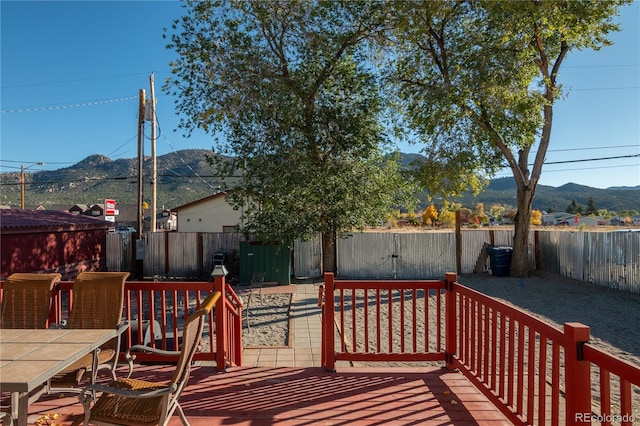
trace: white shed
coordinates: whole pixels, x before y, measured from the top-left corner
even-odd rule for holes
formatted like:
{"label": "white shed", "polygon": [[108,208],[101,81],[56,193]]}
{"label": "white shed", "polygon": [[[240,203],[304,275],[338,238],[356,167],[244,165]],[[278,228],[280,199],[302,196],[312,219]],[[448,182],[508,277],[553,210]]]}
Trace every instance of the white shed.
{"label": "white shed", "polygon": [[177,232],[235,232],[237,226],[241,223],[242,211],[233,209],[231,205],[226,201],[227,192],[220,192],[220,193],[174,208],[170,211],[177,213]]}

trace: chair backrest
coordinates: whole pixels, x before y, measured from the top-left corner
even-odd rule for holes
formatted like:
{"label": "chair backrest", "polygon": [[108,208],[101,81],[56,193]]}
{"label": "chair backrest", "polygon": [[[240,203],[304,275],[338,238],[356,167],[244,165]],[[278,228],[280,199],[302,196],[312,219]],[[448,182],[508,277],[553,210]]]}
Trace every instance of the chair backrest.
{"label": "chair backrest", "polygon": [[50,312],[52,291],[55,284],[61,280],[61,274],[15,273],[8,277],[3,286],[3,295],[0,310],[0,328],[42,329],[46,327],[46,323]]}
{"label": "chair backrest", "polygon": [[75,278],[72,291],[72,302],[67,328],[78,329],[116,328],[121,321],[124,301],[124,284],[130,272],[82,272]]}
{"label": "chair backrest", "polygon": [[205,320],[222,294],[219,292],[213,292],[206,297],[201,304],[200,308],[188,317],[183,329],[182,344],[181,351],[172,380],[172,383],[176,384],[178,389],[176,393],[178,395],[186,384],[189,378],[191,362],[198,348],[198,344],[201,338]]}

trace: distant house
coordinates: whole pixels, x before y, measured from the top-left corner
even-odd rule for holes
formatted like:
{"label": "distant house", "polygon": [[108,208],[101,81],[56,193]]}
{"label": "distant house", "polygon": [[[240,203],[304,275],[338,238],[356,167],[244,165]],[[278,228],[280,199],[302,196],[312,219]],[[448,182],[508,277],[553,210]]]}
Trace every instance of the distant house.
{"label": "distant house", "polygon": [[89,205],[87,204],[76,204],[67,210],[71,213],[80,215],[85,213],[84,212],[89,208]]}
{"label": "distant house", "polygon": [[83,213],[87,215],[94,217],[103,217],[104,215],[104,204],[93,204]]}
{"label": "distant house", "polygon": [[104,250],[109,222],[84,215],[58,211],[7,209],[0,209],[0,280],[15,272],[53,272],[62,274],[63,279],[72,279],[80,271],[104,270],[105,256]]}
{"label": "distant house", "polygon": [[239,224],[241,224],[243,211],[234,209],[226,200],[227,192],[222,192],[187,204],[173,208],[172,212],[176,213],[177,217],[177,232],[235,232]]}
{"label": "distant house", "polygon": [[575,222],[575,215],[571,213],[563,212],[556,212],[554,213],[549,213],[543,214],[542,220],[542,224],[548,226],[577,225]]}
{"label": "distant house", "polygon": [[[177,217],[176,213],[168,209],[164,209],[156,214],[156,230],[169,231],[175,231],[177,228]],[[145,225],[144,226],[146,230],[149,230],[151,226],[150,221],[151,221],[150,216],[146,216],[144,220]]]}
{"label": "distant house", "polygon": [[594,227],[599,226],[602,221],[602,217],[601,217],[584,216],[579,218],[580,222],[579,221],[579,225],[581,225],[589,227]]}

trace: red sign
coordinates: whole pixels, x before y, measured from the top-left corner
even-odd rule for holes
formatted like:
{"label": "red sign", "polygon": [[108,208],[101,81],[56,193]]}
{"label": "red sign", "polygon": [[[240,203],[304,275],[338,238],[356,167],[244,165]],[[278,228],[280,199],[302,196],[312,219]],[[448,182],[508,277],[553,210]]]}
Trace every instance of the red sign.
{"label": "red sign", "polygon": [[116,212],[116,201],[112,199],[105,199],[105,216],[114,216]]}

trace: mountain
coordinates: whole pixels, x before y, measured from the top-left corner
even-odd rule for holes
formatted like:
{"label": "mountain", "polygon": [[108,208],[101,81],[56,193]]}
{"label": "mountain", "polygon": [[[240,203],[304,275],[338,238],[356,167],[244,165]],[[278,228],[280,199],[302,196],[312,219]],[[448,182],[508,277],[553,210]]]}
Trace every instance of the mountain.
{"label": "mountain", "polygon": [[[640,211],[640,186],[632,187],[620,187],[601,189],[572,183],[568,183],[559,187],[538,185],[532,205],[533,209],[546,210],[552,208],[558,211],[564,211],[573,199],[585,208],[592,197],[598,209],[606,209],[610,211],[635,210]],[[516,203],[516,190],[515,181],[511,178],[502,178],[492,180],[482,193],[474,197],[470,192],[456,200],[465,206],[471,208],[480,202],[485,204],[485,208],[493,204],[500,204],[515,207]]]}
{"label": "mountain", "polygon": [[[56,170],[30,173],[25,174],[25,205],[30,206],[43,205],[44,207],[101,203],[107,198],[116,200],[118,204],[137,204],[137,158],[112,160],[104,155],[92,155],[72,166]],[[213,154],[210,150],[193,149],[178,151],[157,157],[157,201],[159,207],[173,208],[216,193],[220,190],[220,180],[215,176],[214,169],[207,162],[205,156]],[[20,204],[20,172],[0,174],[2,189],[0,204],[16,206]],[[151,174],[151,157],[146,157],[144,163],[144,178],[143,193],[145,199],[149,199],[151,192],[150,178]]]}
{"label": "mountain", "polygon": [[[95,154],[70,167],[49,171],[41,171],[25,174],[25,197],[27,206],[42,205],[49,208],[79,204],[103,203],[106,198],[115,199],[118,204],[137,204],[137,158],[112,160],[107,156]],[[214,169],[206,162],[206,155],[212,155],[210,150],[190,149],[178,151],[157,157],[157,206],[172,208],[209,196],[223,189]],[[585,207],[592,197],[597,207],[612,211],[631,210],[640,211],[640,186],[600,189],[571,183],[558,187],[539,185],[533,203],[533,209],[547,210],[551,207],[562,212],[573,200]],[[482,193],[476,196],[468,192],[454,201],[462,203],[465,207],[474,208],[479,203],[484,203],[485,209],[495,203],[515,208],[516,192],[515,182],[510,178],[493,179]],[[20,172],[0,173],[1,194],[0,204],[15,206],[20,205]],[[150,199],[150,158],[144,158],[144,199]],[[406,167],[410,167],[411,162],[419,158],[420,154],[401,154],[401,163]],[[419,197],[424,209],[426,196],[422,193]]]}

